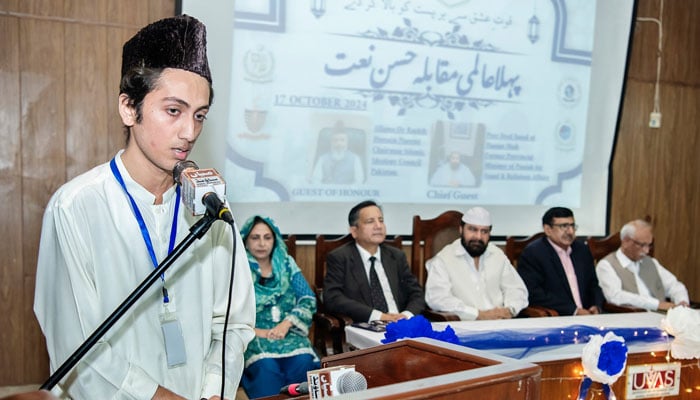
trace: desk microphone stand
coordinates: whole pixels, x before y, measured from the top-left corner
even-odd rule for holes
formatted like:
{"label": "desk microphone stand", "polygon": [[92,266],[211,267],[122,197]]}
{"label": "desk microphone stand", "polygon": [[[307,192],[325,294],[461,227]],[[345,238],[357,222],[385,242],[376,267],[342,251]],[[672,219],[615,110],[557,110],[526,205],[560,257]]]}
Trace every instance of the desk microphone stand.
{"label": "desk microphone stand", "polygon": [[83,343],[43,384],[39,389],[51,390],[82,358],[97,342],[135,303],[159,278],[188,247],[197,239],[201,239],[211,226],[218,219],[208,212],[188,230],[190,231],[187,237],[183,239],[152,273],[147,276],[137,288],[133,290],[130,294]]}

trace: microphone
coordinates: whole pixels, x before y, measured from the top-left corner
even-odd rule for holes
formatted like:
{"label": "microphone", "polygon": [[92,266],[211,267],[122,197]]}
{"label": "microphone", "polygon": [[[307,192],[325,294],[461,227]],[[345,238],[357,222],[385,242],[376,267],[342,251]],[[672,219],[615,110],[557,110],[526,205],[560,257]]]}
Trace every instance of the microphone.
{"label": "microphone", "polygon": [[182,160],[177,163],[173,170],[173,177],[176,183],[181,186],[183,203],[191,211],[193,215],[203,215],[206,211],[210,216],[221,219],[230,224],[234,222],[232,215],[225,201],[222,199],[225,192],[225,182],[219,173],[214,168],[200,169],[194,161],[188,160]]}
{"label": "microphone", "polygon": [[302,395],[309,394],[308,382],[303,382],[301,383],[295,383],[287,385],[281,388],[280,393],[283,394],[293,396],[298,396]]}
{"label": "microphone", "polygon": [[354,366],[343,365],[332,367],[324,368],[312,371],[308,371],[307,375],[308,379],[308,384],[299,384],[299,389],[294,390],[300,392],[302,388],[305,392],[299,394],[309,394],[311,399],[320,399],[337,396],[341,394],[355,392],[367,389],[367,382],[365,377],[360,373],[354,370]]}
{"label": "microphone", "polygon": [[339,376],[337,380],[337,387],[340,394],[347,393],[355,392],[367,389],[367,383],[366,379],[363,374],[353,370],[351,370]]}
{"label": "microphone", "polygon": [[[327,397],[332,397],[337,394],[342,394],[355,392],[367,389],[367,382],[365,377],[360,373],[353,370],[348,370],[335,377],[331,377],[332,382],[330,390],[327,392],[319,392],[315,393],[315,396],[311,396],[312,399]],[[310,393],[308,382],[303,382],[301,383],[295,383],[287,385],[281,388],[280,394],[295,396],[305,395]],[[333,392],[333,387],[335,387],[336,392]]]}

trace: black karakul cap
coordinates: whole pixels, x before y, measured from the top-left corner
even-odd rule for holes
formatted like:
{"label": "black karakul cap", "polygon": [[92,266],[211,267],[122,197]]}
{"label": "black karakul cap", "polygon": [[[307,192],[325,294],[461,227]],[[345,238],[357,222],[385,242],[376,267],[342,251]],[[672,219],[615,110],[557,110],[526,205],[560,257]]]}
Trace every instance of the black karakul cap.
{"label": "black karakul cap", "polygon": [[123,48],[121,73],[123,77],[131,69],[137,67],[160,68],[173,68],[186,70],[197,74],[212,82],[206,51],[206,30],[205,25],[195,18],[187,15],[182,15],[160,20],[150,24],[142,29],[124,44]]}

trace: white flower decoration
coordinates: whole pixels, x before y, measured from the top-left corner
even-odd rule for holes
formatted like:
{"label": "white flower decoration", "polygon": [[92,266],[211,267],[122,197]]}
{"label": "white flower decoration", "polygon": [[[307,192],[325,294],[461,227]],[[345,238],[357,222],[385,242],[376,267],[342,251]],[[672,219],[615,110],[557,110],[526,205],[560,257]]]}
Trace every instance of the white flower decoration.
{"label": "white flower decoration", "polygon": [[674,336],[674,340],[671,344],[671,356],[677,359],[685,359],[700,358],[700,313],[696,310],[686,307],[675,307],[667,311],[666,317],[661,322],[661,328],[665,330],[668,334]]}
{"label": "white flower decoration", "polygon": [[627,347],[626,349],[624,338],[616,335],[611,331],[608,331],[603,338],[601,335],[591,335],[589,342],[583,347],[582,357],[583,373],[593,381],[605,384],[613,384],[623,373],[625,368],[627,357]]}

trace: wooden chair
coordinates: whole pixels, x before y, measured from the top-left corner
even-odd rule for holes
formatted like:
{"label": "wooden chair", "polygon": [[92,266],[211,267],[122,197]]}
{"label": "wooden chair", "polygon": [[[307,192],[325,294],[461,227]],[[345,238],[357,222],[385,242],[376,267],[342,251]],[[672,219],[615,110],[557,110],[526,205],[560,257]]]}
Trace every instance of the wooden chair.
{"label": "wooden chair", "polygon": [[[532,242],[544,236],[544,232],[539,232],[528,237],[522,238],[518,238],[511,236],[506,237],[505,253],[512,265],[517,269],[517,263],[520,256],[525,247]],[[537,317],[558,316],[558,314],[555,310],[540,306],[530,305],[519,313],[519,317]]]}
{"label": "wooden chair", "polygon": [[411,264],[413,272],[421,285],[424,285],[427,279],[427,272],[425,268],[425,262],[436,255],[443,247],[457,239],[460,235],[459,227],[461,223],[462,213],[458,211],[451,210],[444,212],[435,218],[431,219],[422,219],[417,214],[413,218],[413,225],[412,230],[413,240],[411,250]]}
{"label": "wooden chair", "polygon": [[528,237],[523,238],[519,238],[511,236],[507,237],[504,251],[513,266],[517,268],[517,263],[520,256],[525,247],[532,242],[544,236],[544,232],[539,232]]}
{"label": "wooden chair", "polygon": [[[616,251],[621,246],[621,241],[619,231],[602,238],[598,238],[590,236],[587,239],[587,243],[592,254],[595,264],[609,254]],[[653,257],[653,245],[649,250],[649,255]]]}
{"label": "wooden chair", "polygon": [[[354,240],[350,234],[345,235],[334,239],[329,239],[323,235],[316,235],[315,258],[314,290],[316,294],[317,302],[317,311],[314,317],[314,346],[320,353],[323,356],[334,354],[340,354],[348,349],[345,340],[344,326],[352,324],[352,320],[349,316],[335,313],[332,314],[326,311],[323,302],[323,287],[326,268],[326,255],[331,251]],[[394,239],[385,241],[385,243],[401,249],[402,247],[402,238],[397,235]]]}
{"label": "wooden chair", "polygon": [[[342,328],[336,318],[319,311],[321,306],[320,304],[318,292],[315,288],[311,288],[317,293],[317,313],[313,316],[314,328],[314,344],[317,350],[321,352],[323,356],[328,355],[327,346],[335,347],[330,338],[326,339],[326,337],[319,338],[317,332],[319,327],[323,327],[324,332],[328,332],[335,331]],[[285,242],[289,255],[296,259],[296,235],[291,234],[286,237]],[[342,346],[340,343],[338,346]]]}
{"label": "wooden chair", "polygon": [[289,234],[284,240],[287,247],[287,251],[290,256],[296,260],[296,235],[293,234]]}
{"label": "wooden chair", "polygon": [[[458,211],[449,210],[432,219],[422,219],[417,214],[413,218],[411,256],[411,264],[412,272],[418,280],[421,287],[424,287],[427,279],[427,271],[425,267],[425,262],[434,256],[448,244],[460,237],[460,233],[459,229],[462,217],[462,213]],[[428,308],[424,311],[424,315],[429,319],[433,321],[458,321],[459,317],[455,314],[447,312],[439,312]]]}
{"label": "wooden chair", "polygon": [[[338,342],[336,345],[332,335],[326,334],[329,332],[343,331],[344,327],[337,318],[322,311],[322,304],[320,300],[319,292],[315,287],[322,287],[323,277],[321,275],[321,286],[318,286],[318,275],[316,275],[314,284],[311,289],[315,291],[317,298],[317,311],[313,318],[314,340],[314,346],[323,356],[327,356],[329,347],[335,350],[332,354],[340,353],[335,351],[336,348],[340,349],[343,347],[343,343],[339,341],[341,337],[337,338]],[[296,259],[296,235],[290,234],[284,239],[289,255]],[[349,234],[341,238],[342,244],[347,243]],[[326,244],[334,241],[325,241]]]}
{"label": "wooden chair", "polygon": [[[612,252],[616,251],[621,245],[620,233],[618,231],[602,238],[590,236],[587,239],[587,243],[592,254],[596,264],[600,260]],[[652,221],[652,217],[648,215],[643,219],[651,224]],[[649,250],[649,255],[653,257],[653,245]]]}

